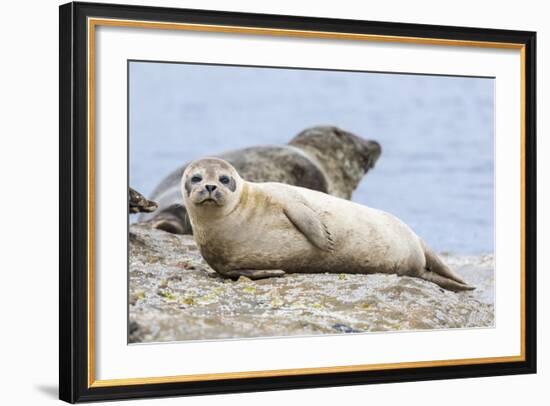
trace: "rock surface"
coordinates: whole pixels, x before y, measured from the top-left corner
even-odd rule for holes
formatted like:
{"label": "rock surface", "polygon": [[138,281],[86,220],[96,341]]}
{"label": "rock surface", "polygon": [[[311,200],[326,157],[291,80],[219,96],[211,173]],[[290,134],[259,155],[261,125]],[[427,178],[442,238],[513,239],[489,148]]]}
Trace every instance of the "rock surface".
{"label": "rock surface", "polygon": [[443,290],[434,284],[415,278],[379,274],[367,275],[338,274],[292,275],[255,281],[242,277],[237,282],[223,278],[206,265],[191,235],[176,235],[154,229],[145,224],[130,225],[129,291],[129,343],[212,339],[348,333],[407,330],[492,327],[494,323],[494,259],[492,255],[461,257],[442,254],[443,259],[477,289],[471,292],[455,293]]}

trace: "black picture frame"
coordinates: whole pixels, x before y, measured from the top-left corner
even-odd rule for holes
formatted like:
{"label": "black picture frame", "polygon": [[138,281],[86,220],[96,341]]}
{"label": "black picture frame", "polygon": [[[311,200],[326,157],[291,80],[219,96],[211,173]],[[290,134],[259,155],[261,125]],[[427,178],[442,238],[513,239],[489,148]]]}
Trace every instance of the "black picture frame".
{"label": "black picture frame", "polygon": [[[272,15],[106,4],[82,3],[75,2],[60,6],[60,32],[59,36],[60,64],[60,97],[59,114],[60,136],[60,224],[59,315],[60,319],[59,364],[59,398],[71,402],[202,394],[213,394],[350,385],[536,373],[536,32],[441,26]],[[266,28],[397,36],[421,38],[521,44],[525,51],[524,112],[525,152],[524,223],[525,232],[524,257],[525,278],[524,283],[524,361],[505,362],[382,370],[214,380],[206,381],[139,384],[107,387],[94,387],[89,385],[88,372],[88,280],[86,276],[88,263],[88,231],[87,144],[87,20],[91,17]]]}

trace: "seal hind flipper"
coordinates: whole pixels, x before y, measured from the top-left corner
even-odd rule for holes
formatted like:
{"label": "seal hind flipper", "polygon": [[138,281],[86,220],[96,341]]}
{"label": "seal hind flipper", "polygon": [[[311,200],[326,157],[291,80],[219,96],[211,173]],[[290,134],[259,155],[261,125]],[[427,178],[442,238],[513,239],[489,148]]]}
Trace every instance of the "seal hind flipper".
{"label": "seal hind flipper", "polygon": [[162,209],[158,215],[152,219],[152,224],[154,228],[175,234],[193,234],[192,228],[187,211],[184,205],[177,203]]}
{"label": "seal hind flipper", "polygon": [[466,285],[468,284],[456,273],[445,264],[427,245],[423,240],[420,240],[424,253],[426,261],[426,267],[428,270],[459,283],[459,284]]}
{"label": "seal hind flipper", "polygon": [[163,216],[153,222],[153,228],[165,231],[174,234],[185,234],[181,221],[177,218],[173,216]]}
{"label": "seal hind flipper", "polygon": [[425,270],[418,275],[418,276],[423,279],[434,283],[445,289],[450,290],[455,292],[462,291],[474,290],[476,288],[470,285],[459,283],[452,279],[443,276],[434,272],[427,270]]}
{"label": "seal hind flipper", "polygon": [[298,201],[286,205],[283,210],[286,216],[291,222],[313,245],[322,250],[331,252],[334,251],[334,241],[330,231],[317,212],[312,209],[308,204],[302,201]]}

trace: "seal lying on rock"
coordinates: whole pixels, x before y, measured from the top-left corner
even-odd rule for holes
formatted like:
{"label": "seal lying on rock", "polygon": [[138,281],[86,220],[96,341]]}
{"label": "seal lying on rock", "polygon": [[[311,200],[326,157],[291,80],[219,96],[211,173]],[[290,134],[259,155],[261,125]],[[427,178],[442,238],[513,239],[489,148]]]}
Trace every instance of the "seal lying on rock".
{"label": "seal lying on rock", "polygon": [[446,289],[457,291],[474,289],[443,263],[408,226],[390,214],[333,196],[308,189],[279,183],[255,183],[244,181],[230,164],[218,158],[206,158],[191,163],[184,172],[181,183],[182,193],[194,232],[194,237],[204,258],[213,269],[224,276],[236,278],[242,275],[252,278],[280,276],[286,273],[391,273],[421,278],[433,282]]}
{"label": "seal lying on rock", "polygon": [[[380,145],[375,141],[366,140],[336,127],[315,127],[302,131],[285,146],[259,146],[233,151],[218,155],[233,165],[245,180],[256,182],[280,182],[316,190],[347,199],[351,198],[352,193],[369,169],[373,168],[381,153]],[[159,208],[153,215],[142,215],[139,221],[152,221],[155,228],[178,234],[191,234],[192,230],[180,192],[180,179],[187,165],[183,165],[163,180],[152,193],[151,199],[159,203]]]}

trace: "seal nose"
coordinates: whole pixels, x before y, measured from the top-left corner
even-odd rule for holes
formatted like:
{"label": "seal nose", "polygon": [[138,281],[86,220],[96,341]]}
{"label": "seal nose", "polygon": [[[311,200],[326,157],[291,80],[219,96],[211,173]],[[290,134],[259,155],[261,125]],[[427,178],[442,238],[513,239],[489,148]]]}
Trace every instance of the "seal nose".
{"label": "seal nose", "polygon": [[216,185],[205,185],[206,190],[210,193],[214,191],[217,187]]}
{"label": "seal nose", "polygon": [[367,159],[366,170],[370,169],[374,167],[382,152],[382,149],[380,144],[376,141],[372,140],[368,140],[365,144],[366,148],[366,152],[368,157]]}

